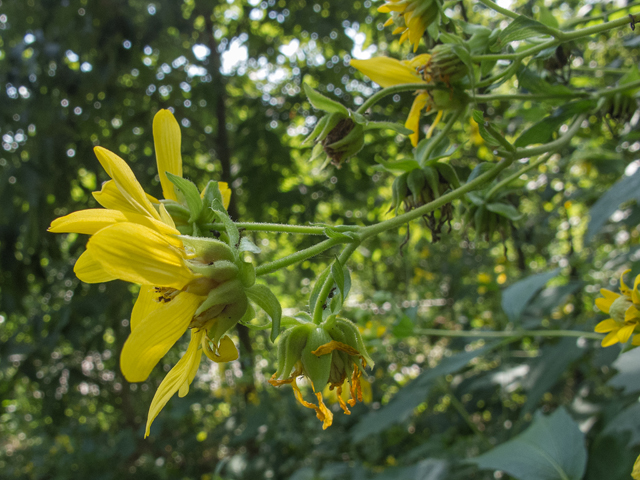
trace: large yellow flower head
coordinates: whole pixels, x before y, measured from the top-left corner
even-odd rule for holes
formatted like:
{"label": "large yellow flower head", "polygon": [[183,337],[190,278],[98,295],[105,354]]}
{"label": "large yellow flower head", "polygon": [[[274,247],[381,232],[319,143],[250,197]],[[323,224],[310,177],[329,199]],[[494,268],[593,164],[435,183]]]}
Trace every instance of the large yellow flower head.
{"label": "large yellow flower head", "polygon": [[[640,294],[638,290],[640,283],[640,275],[636,276],[632,290],[624,282],[624,275],[632,270],[627,270],[620,276],[620,295],[607,289],[601,289],[602,298],[596,299],[595,304],[601,311],[609,314],[611,318],[602,321],[595,327],[595,331],[601,333],[608,333],[602,341],[602,346],[606,347],[619,343],[626,343],[631,337],[634,332],[640,331]],[[640,334],[634,334],[632,341],[632,345],[640,345]]]}
{"label": "large yellow flower head", "polygon": [[405,127],[413,131],[410,137],[413,147],[417,146],[419,137],[419,125],[420,117],[423,111],[438,110],[437,114],[427,133],[427,138],[430,138],[435,128],[441,119],[445,109],[458,108],[466,102],[466,93],[454,91],[450,86],[443,90],[435,87],[432,83],[432,79],[428,68],[431,58],[429,54],[418,55],[410,60],[402,61],[388,57],[376,57],[366,60],[351,60],[349,64],[384,88],[398,85],[420,83],[424,84],[425,88],[417,90],[410,112],[405,123]]}
{"label": "large yellow flower head", "polygon": [[[238,354],[232,340],[223,333],[239,320],[246,311],[248,303],[243,284],[238,278],[238,267],[233,263],[234,253],[228,245],[216,239],[197,239],[181,235],[164,204],[145,192],[124,160],[117,155],[101,147],[95,147],[96,156],[111,179],[93,196],[105,209],[90,209],[78,211],[53,221],[48,231],[59,233],[79,233],[91,235],[86,251],[77,260],[74,270],[79,279],[87,283],[100,283],[118,279],[142,285],[131,316],[131,333],[124,345],[120,358],[121,370],[129,382],[145,381],[156,364],[190,327],[192,336],[187,352],[169,373],[161,384],[151,404],[145,436],[149,434],[150,424],[170,398],[177,392],[182,396],[186,395],[199,365],[202,352],[217,363],[236,359]],[[159,175],[167,205],[178,202],[179,195],[169,176],[182,177],[181,142],[179,125],[169,110],[161,110],[154,118],[153,129]],[[225,209],[229,204],[230,192],[225,183],[215,186]]]}
{"label": "large yellow flower head", "polygon": [[420,41],[429,25],[438,19],[439,14],[442,7],[440,0],[387,0],[385,4],[379,7],[378,11],[385,13],[391,13],[391,16],[384,25],[387,26],[394,24],[396,27],[392,34],[401,34],[400,43],[401,44],[408,39],[409,43],[413,45],[413,52],[417,50]]}

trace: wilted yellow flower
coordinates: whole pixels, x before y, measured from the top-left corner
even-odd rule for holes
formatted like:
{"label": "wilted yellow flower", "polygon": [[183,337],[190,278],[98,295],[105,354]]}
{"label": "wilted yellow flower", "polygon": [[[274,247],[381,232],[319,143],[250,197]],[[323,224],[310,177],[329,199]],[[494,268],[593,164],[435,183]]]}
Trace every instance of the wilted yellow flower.
{"label": "wilted yellow flower", "polygon": [[[410,60],[401,61],[388,57],[376,57],[366,60],[351,60],[350,65],[357,69],[384,88],[397,85],[417,83],[425,83],[425,87],[431,80],[430,76],[425,79],[422,74],[431,57],[427,54],[421,54]],[[410,137],[412,145],[417,146],[419,135],[419,124],[420,116],[423,110],[429,111],[438,106],[433,95],[440,91],[432,93],[425,89],[416,91],[413,103],[405,124],[406,128],[415,132]],[[429,138],[442,117],[443,110],[439,110],[437,115],[428,132],[427,138]],[[448,96],[450,92],[444,92]]]}
{"label": "wilted yellow flower", "polygon": [[[640,295],[638,292],[638,286],[640,283],[640,275],[636,276],[632,290],[624,282],[624,275],[632,270],[626,270],[620,277],[620,289],[621,295],[606,289],[601,289],[600,293],[605,297],[596,299],[595,304],[603,313],[608,313],[611,317],[601,322],[595,327],[595,331],[601,333],[608,333],[602,341],[602,346],[606,347],[619,343],[626,343],[632,335],[638,328],[640,324]],[[635,334],[632,340],[632,345],[640,345],[640,334]]]}
{"label": "wilted yellow flower", "polygon": [[438,19],[441,7],[440,0],[387,0],[385,4],[379,7],[378,11],[385,13],[391,13],[391,16],[384,25],[388,26],[393,24],[397,25],[392,34],[401,34],[400,41],[400,45],[409,38],[409,43],[413,45],[413,52],[417,50],[420,40],[424,34],[429,25]]}
{"label": "wilted yellow flower", "polygon": [[[232,294],[242,289],[231,282],[209,277],[195,271],[198,260],[194,252],[186,248],[178,230],[163,204],[145,192],[124,160],[100,146],[94,150],[103,167],[111,178],[94,197],[106,209],[90,209],[78,211],[53,221],[48,231],[59,233],[79,233],[92,235],[85,251],[77,261],[74,270],[79,279],[87,283],[100,283],[118,279],[142,285],[131,315],[131,333],[124,345],[120,360],[121,370],[129,382],[144,382],[158,362],[188,329],[192,328],[192,337],[187,352],[165,378],[155,395],[150,409],[145,436],[149,434],[150,424],[170,398],[179,390],[180,396],[185,396],[199,366],[202,350],[214,361],[225,362],[238,358],[237,350],[229,337],[217,333],[212,341],[206,332],[217,322],[227,323],[227,316],[241,317],[247,305],[246,296]],[[165,171],[181,177],[180,130],[177,122],[169,110],[161,110],[154,118],[153,128],[159,174],[165,199],[177,200],[176,192]],[[223,287],[229,298],[216,302],[211,300],[211,292]],[[218,184],[227,208],[230,192],[225,184]]]}

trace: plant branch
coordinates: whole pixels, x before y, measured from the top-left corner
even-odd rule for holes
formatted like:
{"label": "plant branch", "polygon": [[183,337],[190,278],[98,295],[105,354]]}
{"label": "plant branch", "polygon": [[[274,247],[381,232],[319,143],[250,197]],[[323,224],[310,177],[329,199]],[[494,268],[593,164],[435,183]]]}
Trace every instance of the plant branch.
{"label": "plant branch", "polygon": [[499,191],[502,188],[507,185],[512,181],[518,178],[525,173],[531,170],[537,166],[547,161],[551,155],[550,151],[536,160],[529,163],[529,165],[521,169],[509,176],[504,179],[495,185],[488,193],[485,198],[487,202],[491,199],[493,195]]}
{"label": "plant branch", "polygon": [[[327,227],[321,226],[306,226],[270,223],[269,223],[236,222],[236,227],[249,231],[261,231],[285,233],[314,235],[325,235],[325,231]],[[221,223],[211,223],[202,225],[202,229],[224,231],[226,227]],[[340,225],[338,226],[331,226],[331,229],[339,231],[357,231],[362,227],[347,225]]]}
{"label": "plant branch", "polygon": [[453,113],[445,125],[438,133],[435,137],[433,137],[428,145],[425,150],[422,158],[417,159],[421,166],[424,166],[424,163],[429,157],[433,151],[444,137],[448,134],[453,127],[456,121],[462,116],[466,109],[466,107]]}
{"label": "plant branch", "polygon": [[262,265],[256,268],[256,275],[259,276],[268,274],[312,257],[336,245],[346,242],[346,239],[338,238],[329,238],[313,246],[282,258]]}
{"label": "plant branch", "polygon": [[356,113],[362,114],[386,96],[407,91],[424,90],[430,86],[425,83],[415,83],[413,84],[403,84],[385,88],[377,92],[366,100],[357,110]]}
{"label": "plant branch", "polygon": [[571,330],[526,330],[504,331],[452,330],[430,329],[417,329],[413,332],[418,335],[424,335],[446,337],[455,337],[480,339],[487,338],[510,338],[514,339],[526,337],[573,337],[584,338],[594,340],[602,340],[605,336],[594,332],[590,332]]}

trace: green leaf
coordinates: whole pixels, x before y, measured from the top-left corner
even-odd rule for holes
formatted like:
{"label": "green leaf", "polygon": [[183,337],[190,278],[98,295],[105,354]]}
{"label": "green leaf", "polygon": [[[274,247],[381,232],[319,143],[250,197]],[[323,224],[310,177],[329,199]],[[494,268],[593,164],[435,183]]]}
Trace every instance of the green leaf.
{"label": "green leaf", "polygon": [[539,5],[539,18],[540,22],[546,26],[557,29],[559,26],[558,20],[555,17],[550,10],[550,9],[543,5]]}
{"label": "green leaf", "polygon": [[640,391],[640,347],[620,355],[612,365],[619,372],[606,383],[613,388],[621,388],[623,394],[635,394]]}
{"label": "green leaf", "polygon": [[485,346],[476,350],[457,354],[442,360],[440,364],[433,368],[427,369],[401,389],[391,400],[388,404],[378,410],[374,411],[363,417],[352,430],[353,442],[358,442],[374,434],[380,433],[394,425],[405,421],[410,417],[417,406],[425,401],[435,383],[439,378],[459,371],[475,358],[486,353],[499,344],[498,342],[487,343]]}
{"label": "green leaf", "polygon": [[551,416],[538,416],[529,428],[519,435],[484,454],[469,461],[477,464],[480,469],[501,470],[520,480],[581,480],[585,472],[587,459],[584,434],[580,430],[576,422],[569,415],[563,407],[559,407]]}
{"label": "green leaf", "polygon": [[404,315],[399,319],[397,324],[392,328],[392,333],[396,338],[401,339],[409,337],[413,335],[415,325],[408,316]]}
{"label": "green leaf", "polygon": [[393,173],[398,171],[403,172],[408,172],[417,168],[421,168],[418,162],[412,159],[402,160],[391,162],[385,160],[377,154],[374,158],[375,161],[381,165],[387,170]]}
{"label": "green leaf", "polygon": [[485,204],[484,197],[482,197],[479,193],[475,192],[469,192],[465,194],[468,199],[476,206],[479,207],[484,205]]}
{"label": "green leaf", "polygon": [[332,277],[339,291],[340,301],[341,305],[344,301],[344,274],[343,270],[342,265],[337,257],[331,266],[331,271]]}
{"label": "green leaf", "polygon": [[521,15],[509,24],[498,36],[494,45],[491,50],[495,52],[500,50],[509,43],[515,41],[524,40],[532,37],[549,34],[549,28],[545,25],[530,18]]}
{"label": "green leaf", "polygon": [[239,246],[240,237],[239,235],[239,231],[235,223],[232,221],[223,205],[219,200],[215,199],[212,204],[211,208],[222,223],[225,227],[225,232],[229,239],[228,243],[230,247],[236,251]]}
{"label": "green leaf", "polygon": [[391,122],[375,121],[371,121],[366,123],[364,130],[385,129],[389,129],[401,134],[405,135],[409,135],[413,133],[413,131],[408,129],[403,125],[399,123]]}
{"label": "green leaf", "polygon": [[624,176],[617,182],[603,195],[598,200],[589,210],[590,219],[585,237],[586,242],[591,241],[596,233],[605,225],[611,215],[618,209],[621,204],[630,200],[634,200],[640,204],[640,168],[632,176]]}
{"label": "green leaf", "polygon": [[492,164],[487,162],[483,162],[483,163],[478,164],[473,170],[467,179],[466,183],[470,182],[479,176],[485,173],[493,168]]}
{"label": "green leaf", "polygon": [[[521,66],[516,75],[520,89],[523,89],[535,94],[545,94],[566,95],[569,99],[575,92],[564,85],[552,85],[525,66]],[[561,98],[557,101],[564,103],[564,102]]]}
{"label": "green leaf", "polygon": [[517,322],[528,304],[540,289],[551,279],[559,274],[560,270],[559,268],[549,272],[532,275],[524,279],[519,281],[505,289],[502,293],[502,307],[511,322]]}
{"label": "green leaf", "polygon": [[326,280],[331,272],[330,267],[327,267],[318,277],[310,294],[309,301],[309,311],[313,314],[318,297],[323,286]]}
{"label": "green leaf", "polygon": [[352,242],[355,240],[353,232],[342,232],[334,228],[330,227],[326,227],[324,230],[325,235],[329,238],[334,239],[339,239],[345,241]]}
{"label": "green leaf", "polygon": [[313,130],[304,140],[301,145],[305,146],[315,140],[324,129],[326,125],[329,120],[329,115],[325,115],[319,120],[318,120]]}
{"label": "green leaf", "polygon": [[485,141],[488,145],[493,146],[501,146],[501,142],[491,133],[486,128],[484,116],[483,112],[477,110],[473,110],[473,118],[478,125],[480,135]]}
{"label": "green leaf", "polygon": [[310,102],[316,109],[331,113],[340,113],[346,116],[350,115],[348,109],[341,104],[323,95],[316,91],[308,85],[304,83],[304,90]]}
{"label": "green leaf", "polygon": [[280,331],[280,322],[282,314],[282,308],[277,298],[267,286],[260,284],[256,284],[251,287],[246,289],[246,293],[249,299],[255,303],[267,313],[271,320],[272,324],[270,337],[272,341],[275,341]]}
{"label": "green leaf", "polygon": [[184,198],[190,211],[190,215],[189,222],[193,222],[197,220],[200,215],[203,206],[198,189],[192,182],[169,172],[165,172],[168,178],[180,192]]}
{"label": "green leaf", "polygon": [[512,205],[501,203],[487,203],[486,206],[487,210],[500,215],[507,218],[512,221],[517,221],[521,219],[523,215],[519,213],[517,209]]}
{"label": "green leaf", "polygon": [[252,242],[252,241],[245,237],[243,237],[240,241],[240,243],[238,249],[240,252],[247,251],[255,254],[259,254],[261,253],[261,249]]}
{"label": "green leaf", "polygon": [[210,223],[214,220],[215,216],[213,212],[210,207],[212,206],[215,199],[218,199],[222,204],[222,196],[218,186],[218,182],[213,180],[208,182],[203,193],[202,198],[203,209],[198,219],[199,222],[206,223]]}
{"label": "green leaf", "polygon": [[546,143],[552,140],[553,136],[560,126],[575,115],[591,110],[595,103],[591,100],[579,100],[581,101],[572,102],[562,106],[555,110],[552,114],[525,130],[513,144],[517,147],[525,147],[532,144],[542,143]]}

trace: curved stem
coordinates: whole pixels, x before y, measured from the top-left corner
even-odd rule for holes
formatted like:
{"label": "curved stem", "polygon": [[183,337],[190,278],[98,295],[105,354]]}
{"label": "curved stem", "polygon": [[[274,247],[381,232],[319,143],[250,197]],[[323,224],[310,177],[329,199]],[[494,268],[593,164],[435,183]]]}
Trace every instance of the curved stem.
{"label": "curved stem", "polygon": [[536,101],[534,100],[555,99],[569,99],[577,97],[588,97],[591,95],[587,92],[571,92],[573,93],[555,94],[482,94],[478,94],[475,96],[477,103],[485,103],[493,101],[506,101],[521,100],[525,101],[529,100]]}
{"label": "curved stem", "polygon": [[[249,231],[261,231],[285,233],[314,235],[325,235],[326,226],[304,226],[283,224],[267,223],[237,222],[236,225],[239,229],[243,229]],[[340,225],[338,226],[331,226],[331,229],[339,231],[358,231],[361,227],[353,225]],[[226,227],[221,223],[211,223],[202,225],[202,229],[224,231]]]}
{"label": "curved stem", "polygon": [[256,275],[259,276],[270,273],[294,264],[312,257],[336,245],[347,242],[347,239],[335,238],[331,238],[318,243],[313,246],[282,258],[262,265],[256,268]]}
{"label": "curved stem", "polygon": [[426,148],[423,154],[422,158],[417,159],[421,166],[424,166],[424,163],[429,157],[433,151],[444,137],[446,136],[453,127],[455,123],[462,115],[466,109],[466,107],[453,113],[445,125],[442,130],[440,130],[436,136],[432,138],[430,142]]}
{"label": "curved stem", "polygon": [[493,179],[502,171],[512,164],[514,160],[509,158],[501,161],[490,170],[479,176],[473,180],[427,204],[408,212],[377,224],[362,228],[360,232],[360,237],[362,241],[390,229],[397,228],[434,210],[461,197],[464,194],[476,189],[485,183]]}
{"label": "curved stem", "polygon": [[518,178],[523,174],[531,170],[537,166],[547,161],[551,154],[549,151],[547,154],[543,155],[536,160],[532,162],[527,166],[521,169],[509,176],[504,179],[491,188],[485,198],[485,202],[489,202],[493,195],[501,189],[512,181]]}
{"label": "curved stem", "polygon": [[533,337],[537,336],[546,337],[574,337],[596,340],[602,340],[604,335],[593,332],[589,332],[570,330],[528,330],[506,331],[478,331],[456,330],[424,329],[417,329],[413,331],[418,335],[427,335],[445,337],[482,338],[512,338]]}
{"label": "curved stem", "polygon": [[[323,307],[333,285],[334,279],[330,274],[326,279],[318,296],[313,313],[313,322],[318,326],[322,321]],[[338,257],[340,264],[344,266],[347,261],[360,244],[360,242],[356,241],[346,246]]]}
{"label": "curved stem", "polygon": [[370,97],[357,109],[356,113],[362,114],[368,109],[378,102],[386,96],[391,95],[402,92],[408,91],[423,90],[427,87],[427,83],[414,83],[412,84],[403,84],[385,88],[379,91]]}
{"label": "curved stem", "polygon": [[537,147],[527,148],[517,148],[514,152],[498,151],[499,155],[510,158],[514,160],[522,158],[531,157],[554,151],[565,146],[577,132],[588,114],[584,113],[577,116],[574,122],[563,136],[552,142]]}

